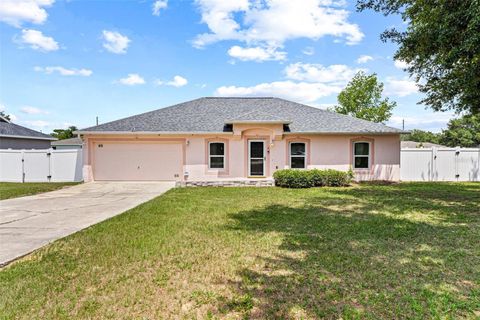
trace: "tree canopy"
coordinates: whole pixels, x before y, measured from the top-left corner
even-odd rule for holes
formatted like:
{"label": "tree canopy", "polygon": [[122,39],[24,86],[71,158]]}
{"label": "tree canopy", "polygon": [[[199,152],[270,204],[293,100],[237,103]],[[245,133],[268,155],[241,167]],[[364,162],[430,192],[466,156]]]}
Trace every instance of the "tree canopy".
{"label": "tree canopy", "polygon": [[405,134],[401,136],[401,140],[404,141],[426,142],[428,142],[438,144],[440,143],[441,134],[428,131],[418,130],[420,129],[413,129],[409,134]]}
{"label": "tree canopy", "polygon": [[339,113],[349,115],[365,120],[382,123],[388,120],[392,114],[392,109],[396,106],[395,102],[391,101],[387,98],[382,99],[383,83],[378,81],[376,74],[367,75],[364,71],[359,71],[352,79],[344,89],[339,94],[337,98],[339,104],[332,109]]}
{"label": "tree canopy", "polygon": [[50,135],[60,140],[62,140],[72,138],[76,135],[73,134],[73,132],[77,130],[77,127],[75,126],[71,126],[66,129],[54,129],[52,133]]}
{"label": "tree canopy", "polygon": [[10,115],[6,114],[4,111],[0,111],[0,116],[10,121],[11,120]]}
{"label": "tree canopy", "polygon": [[395,14],[400,14],[407,27],[405,31],[400,31],[394,28],[384,31],[380,38],[384,41],[391,41],[400,45],[393,58],[406,62],[408,66],[406,70],[415,78],[421,92],[425,93],[426,97],[420,101],[436,111],[454,110],[458,113],[463,112],[474,114],[480,114],[480,0],[358,0],[356,8],[360,11],[371,9],[386,15]]}
{"label": "tree canopy", "polygon": [[407,140],[419,142],[429,142],[444,145],[450,147],[478,147],[480,144],[480,116],[476,115],[465,115],[459,118],[450,120],[447,126],[447,128],[440,133],[432,133],[432,132],[415,129],[409,134],[402,135],[402,140]]}
{"label": "tree canopy", "polygon": [[480,115],[467,115],[457,119],[453,119],[447,124],[447,129],[442,132],[440,139],[440,143],[452,147],[458,146],[465,147],[476,147],[480,146]]}

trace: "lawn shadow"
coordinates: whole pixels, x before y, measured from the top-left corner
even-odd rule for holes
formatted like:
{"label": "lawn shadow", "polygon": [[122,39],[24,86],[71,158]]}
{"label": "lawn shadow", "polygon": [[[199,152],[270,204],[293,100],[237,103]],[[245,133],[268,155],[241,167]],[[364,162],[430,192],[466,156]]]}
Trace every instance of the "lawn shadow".
{"label": "lawn shadow", "polygon": [[[476,204],[470,206],[460,222],[447,204],[437,203],[438,198],[434,193],[421,197],[411,197],[417,191],[399,186],[388,186],[406,194],[385,200],[385,192],[372,187],[329,190],[333,197],[306,197],[301,206],[270,205],[262,208],[232,214],[233,224],[227,228],[255,233],[261,239],[267,239],[273,235],[281,237],[281,243],[268,254],[256,254],[254,266],[238,270],[238,280],[230,283],[236,293],[237,299],[227,301],[218,308],[225,313],[239,312],[248,318],[264,319],[269,318],[293,319],[308,318],[425,318],[470,316],[479,311],[480,282],[478,246],[478,217],[475,213]],[[418,210],[428,209],[448,220],[449,224],[433,221],[416,221],[397,215],[401,212],[411,210],[412,206]]]}

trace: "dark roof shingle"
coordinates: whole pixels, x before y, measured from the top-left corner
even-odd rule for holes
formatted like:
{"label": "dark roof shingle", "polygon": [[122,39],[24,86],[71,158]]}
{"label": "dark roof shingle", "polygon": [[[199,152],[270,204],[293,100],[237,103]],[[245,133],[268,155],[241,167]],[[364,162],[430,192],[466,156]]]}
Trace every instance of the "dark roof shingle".
{"label": "dark roof shingle", "polygon": [[53,146],[72,145],[81,145],[83,144],[82,140],[78,137],[74,137],[72,138],[71,138],[60,140],[55,141],[50,144]]}
{"label": "dark roof shingle", "polygon": [[30,139],[52,140],[56,140],[56,138],[46,134],[24,127],[10,122],[4,121],[0,121],[0,137],[4,136],[9,137],[29,138]]}
{"label": "dark roof shingle", "polygon": [[289,127],[291,133],[401,133],[402,130],[336,113],[278,98],[244,98],[222,97],[205,97],[145,113],[110,122],[80,130],[79,132],[187,132],[223,132],[226,121],[237,120],[254,120],[255,116],[260,117],[256,120],[271,121],[278,120],[290,122]]}

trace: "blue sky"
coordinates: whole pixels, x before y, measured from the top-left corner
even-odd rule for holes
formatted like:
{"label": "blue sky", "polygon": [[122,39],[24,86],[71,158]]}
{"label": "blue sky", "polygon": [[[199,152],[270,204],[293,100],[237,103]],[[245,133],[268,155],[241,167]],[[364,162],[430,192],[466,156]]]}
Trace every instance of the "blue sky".
{"label": "blue sky", "polygon": [[371,12],[355,13],[353,1],[333,0],[310,0],[298,1],[278,0],[250,1],[200,0],[196,1],[170,0],[104,1],[3,0],[0,5],[0,108],[12,115],[16,123],[47,133],[72,124],[80,128],[94,125],[96,115],[101,123],[204,96],[277,96],[322,108],[335,104],[337,95],[356,71],[361,69],[376,73],[385,86],[384,95],[399,103],[389,124],[398,127],[405,118],[406,129],[416,128],[439,131],[453,115],[449,113],[435,113],[416,103],[422,98],[413,82],[401,68],[402,62],[392,60],[396,45],[381,42],[378,35],[389,26],[405,27],[399,17],[387,17]]}

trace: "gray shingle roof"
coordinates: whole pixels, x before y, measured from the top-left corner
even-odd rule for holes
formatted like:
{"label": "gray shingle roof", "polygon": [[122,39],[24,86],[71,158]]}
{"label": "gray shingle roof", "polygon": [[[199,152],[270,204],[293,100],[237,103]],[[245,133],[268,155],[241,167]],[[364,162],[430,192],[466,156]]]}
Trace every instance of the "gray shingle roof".
{"label": "gray shingle roof", "polygon": [[5,137],[14,137],[34,139],[47,140],[57,140],[49,135],[27,128],[10,122],[4,121],[0,121],[0,137],[4,136]]}
{"label": "gray shingle roof", "polygon": [[252,116],[257,115],[263,120],[283,120],[291,122],[289,126],[290,132],[297,133],[401,133],[401,130],[376,123],[371,122],[289,101],[283,99],[266,97],[262,98],[205,97],[122,119],[80,130],[79,132],[166,132],[223,132],[226,121],[238,119],[253,120]]}
{"label": "gray shingle roof", "polygon": [[226,119],[224,123],[232,123],[245,121],[246,122],[258,121],[259,122],[269,122],[286,123],[290,123],[291,121],[286,119],[285,117],[280,115],[276,113],[267,113],[263,111],[258,110],[254,110],[243,114],[236,116],[232,119]]}
{"label": "gray shingle roof", "polygon": [[407,141],[401,141],[401,148],[422,148],[443,147],[447,147],[442,145],[427,142],[423,142]]}
{"label": "gray shingle roof", "polygon": [[82,145],[82,141],[79,137],[75,137],[73,138],[65,139],[52,142],[51,144],[52,146],[67,145]]}

